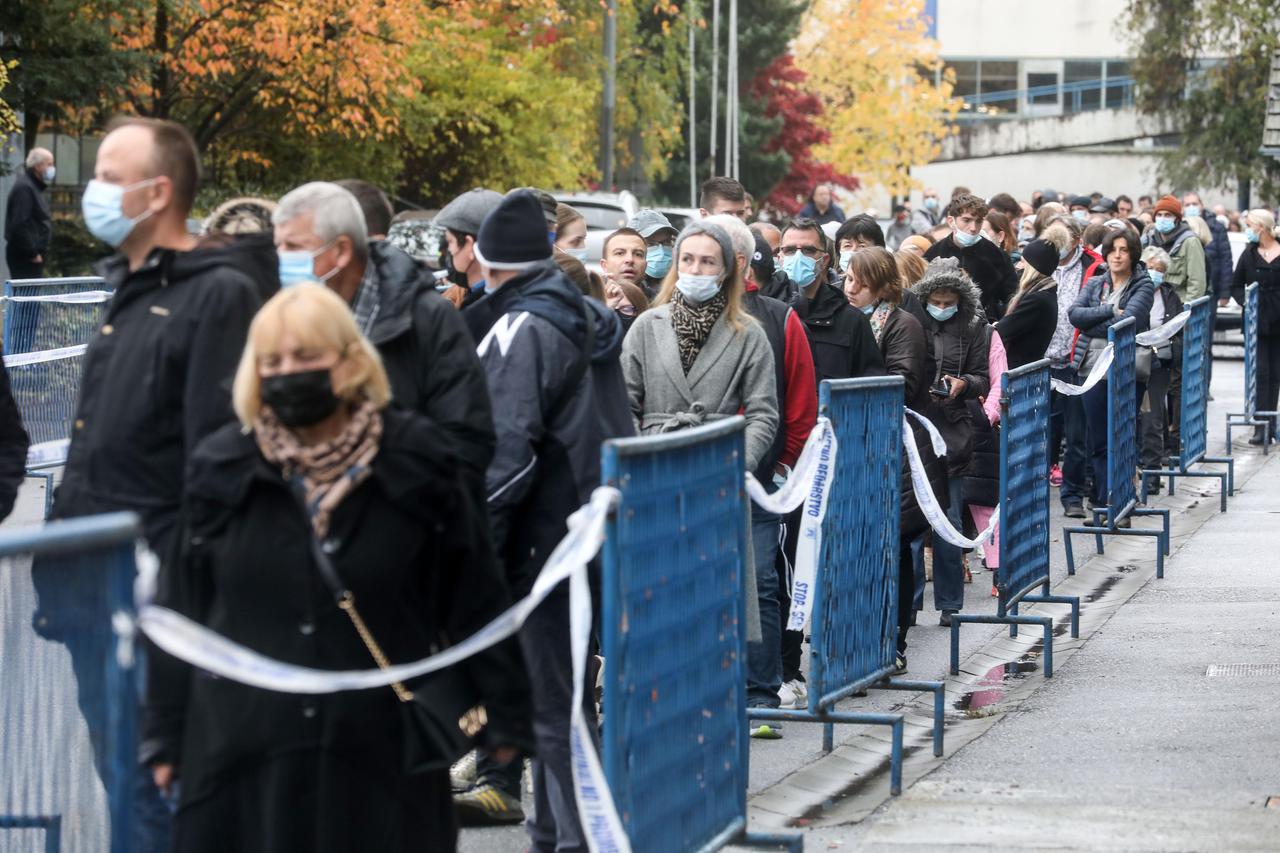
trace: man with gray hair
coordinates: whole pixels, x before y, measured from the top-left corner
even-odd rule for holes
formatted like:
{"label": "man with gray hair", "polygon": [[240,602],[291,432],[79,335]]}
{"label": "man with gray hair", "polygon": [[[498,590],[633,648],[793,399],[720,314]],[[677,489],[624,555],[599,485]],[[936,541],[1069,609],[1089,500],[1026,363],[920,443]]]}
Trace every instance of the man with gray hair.
{"label": "man with gray hair", "polygon": [[7,200],[4,228],[5,256],[10,278],[37,278],[42,276],[45,259],[52,238],[52,224],[49,206],[43,192],[55,177],[54,157],[49,150],[37,147],[32,149],[26,157],[24,170],[17,175]]}
{"label": "man with gray hair", "polygon": [[378,350],[388,374],[396,403],[433,419],[450,444],[438,450],[461,461],[475,494],[482,499],[484,474],[495,450],[491,409],[484,374],[469,333],[455,308],[435,291],[430,275],[406,253],[384,241],[369,242],[363,212],[354,195],[333,183],[315,182],[296,188],[281,198],[272,217],[283,288],[304,281],[322,282],[350,305],[360,330]]}

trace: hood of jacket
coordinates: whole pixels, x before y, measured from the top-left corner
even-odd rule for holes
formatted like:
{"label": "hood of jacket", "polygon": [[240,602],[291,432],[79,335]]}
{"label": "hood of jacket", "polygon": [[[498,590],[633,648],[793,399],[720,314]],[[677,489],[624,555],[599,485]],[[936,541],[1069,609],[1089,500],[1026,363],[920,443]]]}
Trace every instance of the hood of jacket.
{"label": "hood of jacket", "polygon": [[[267,298],[279,289],[278,258],[270,235],[238,235],[228,242],[218,241],[198,244],[193,250],[186,251],[164,248],[153,249],[143,264],[133,275],[154,269],[166,281],[179,281],[196,278],[210,272],[230,266],[249,277],[260,294]],[[119,287],[130,274],[127,257],[118,252],[94,264],[94,269],[114,287]]]}
{"label": "hood of jacket", "polygon": [[369,264],[373,265],[379,296],[379,311],[369,335],[373,343],[382,344],[408,331],[412,325],[412,302],[420,285],[430,286],[429,276],[424,268],[407,253],[384,240],[369,242]]}
{"label": "hood of jacket", "polygon": [[961,326],[967,326],[976,322],[985,322],[985,317],[982,307],[981,293],[968,275],[962,268],[959,259],[955,257],[942,257],[931,261],[925,276],[910,289],[927,309],[929,297],[937,291],[944,289],[952,290],[959,295],[959,309],[957,317],[961,322]]}
{"label": "hood of jacket", "polygon": [[503,286],[502,290],[512,290],[511,295],[505,306],[507,312],[525,311],[547,320],[576,344],[581,345],[585,335],[584,304],[595,320],[594,341],[592,363],[599,364],[619,357],[625,331],[616,313],[604,305],[586,297],[552,260],[537,264]]}

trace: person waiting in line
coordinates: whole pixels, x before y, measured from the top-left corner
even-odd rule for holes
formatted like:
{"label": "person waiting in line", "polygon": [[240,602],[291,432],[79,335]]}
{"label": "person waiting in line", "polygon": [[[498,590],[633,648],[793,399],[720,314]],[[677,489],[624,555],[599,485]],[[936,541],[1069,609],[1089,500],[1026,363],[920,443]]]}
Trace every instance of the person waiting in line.
{"label": "person waiting in line", "polygon": [[604,285],[605,301],[609,308],[616,313],[625,332],[629,331],[636,318],[647,310],[650,305],[648,298],[643,290],[638,286],[622,280],[612,280]]}
{"label": "person waiting in line", "polygon": [[921,257],[921,259],[933,244],[931,238],[924,234],[916,234],[903,240],[897,251],[902,252],[909,252]]}
{"label": "person waiting in line", "polygon": [[[1246,285],[1258,282],[1257,411],[1275,412],[1280,401],[1280,238],[1280,230],[1271,211],[1260,208],[1248,211],[1244,217],[1245,233],[1248,243],[1237,264],[1233,274],[1232,294],[1239,305],[1244,306]],[[1258,426],[1249,441],[1254,445],[1263,445],[1264,429]],[[1271,438],[1277,440],[1277,417],[1271,414]]]}
{"label": "person waiting in line", "polygon": [[[1179,428],[1171,422],[1168,396],[1173,366],[1181,360],[1183,338],[1180,334],[1156,347],[1138,347],[1137,361],[1138,373],[1147,372],[1145,405],[1140,406],[1141,429],[1140,464],[1141,469],[1159,469],[1165,467],[1178,444]],[[1150,328],[1157,328],[1181,313],[1183,306],[1173,286],[1164,279],[1170,260],[1165,251],[1153,246],[1144,249],[1141,258],[1153,283],[1153,301],[1149,323]],[[1157,477],[1149,484],[1156,494],[1163,484]]]}
{"label": "person waiting in line", "polygon": [[891,251],[896,251],[903,241],[914,234],[910,222],[910,210],[904,205],[898,204],[893,206],[891,215],[892,219],[889,226],[885,232],[886,247]]}
{"label": "person waiting in line", "polygon": [[[787,277],[780,264],[776,263],[775,254],[781,241],[781,232],[775,227],[766,223],[756,223],[749,227],[756,239],[756,250],[751,260],[752,278],[762,294],[794,307],[801,297],[799,287]],[[770,238],[776,234],[776,242],[770,242]]]}
{"label": "person waiting in line", "polygon": [[929,261],[939,258],[957,258],[969,279],[977,286],[982,296],[982,309],[987,319],[994,321],[1003,315],[1006,303],[1012,298],[1017,288],[1017,276],[1004,250],[981,238],[981,226],[988,212],[988,205],[979,197],[965,193],[954,197],[948,209],[946,223],[951,230],[950,235],[939,240],[924,256]]}
{"label": "person waiting in line", "polygon": [[[929,370],[928,346],[922,326],[914,316],[900,307],[904,283],[895,257],[883,249],[871,248],[854,256],[846,273],[844,292],[851,306],[868,316],[876,344],[882,355],[888,375],[901,377],[904,382],[904,403],[909,408],[924,414],[929,404],[928,386],[932,375]],[[899,579],[895,671],[901,673],[907,670],[907,635],[909,627],[915,624],[916,582],[911,544],[928,531],[929,525],[919,505],[904,447],[901,474],[899,545]],[[913,418],[908,420],[931,487],[940,500],[945,502],[946,473],[944,464],[934,453],[926,428]]]}
{"label": "person waiting in line", "polygon": [[885,247],[885,237],[881,228],[874,218],[864,213],[846,219],[837,230],[834,239],[838,255],[838,264],[836,271],[843,278],[847,269],[849,261],[855,252],[872,247]]}
{"label": "person waiting in line", "polygon": [[784,272],[801,290],[803,298],[793,306],[807,330],[818,380],[883,375],[883,362],[875,343],[866,317],[851,307],[839,288],[827,283],[827,272],[831,259],[827,241],[817,223],[810,219],[796,219],[785,229],[779,254]]}
{"label": "person waiting in line", "polygon": [[585,218],[578,210],[567,204],[556,203],[556,236],[554,247],[556,255],[570,257],[584,264],[588,261],[588,251],[586,247],[587,227]]}
{"label": "person waiting in line", "polygon": [[600,262],[602,273],[606,286],[611,282],[624,282],[642,288],[646,278],[647,258],[647,245],[644,237],[633,229],[624,227],[613,232],[606,237],[603,243]]}
{"label": "person waiting in line", "polygon": [[45,192],[53,182],[56,172],[54,156],[48,149],[34,146],[25,159],[25,168],[16,175],[6,201],[4,235],[6,264],[11,279],[41,278],[52,239],[52,218]]}
{"label": "person waiting in line", "polygon": [[[743,294],[743,308],[760,324],[769,340],[777,392],[779,426],[770,450],[753,474],[769,492],[784,485],[811,432],[817,417],[817,391],[813,362],[802,323],[791,306],[761,294],[751,263],[759,245],[766,245],[735,217],[711,216],[703,221],[723,228],[732,241]],[[753,503],[751,513],[753,546],[761,621],[762,642],[748,644],[748,703],[766,707],[778,707],[789,697],[793,707],[807,707],[807,692],[802,679],[785,679],[781,653],[783,648],[781,600],[790,601],[789,590],[781,590],[775,568],[779,551],[781,517],[767,512]],[[765,738],[776,733],[776,725],[753,726],[752,735]]]}
{"label": "person waiting in line", "polygon": [[981,229],[982,236],[1002,250],[1012,263],[1016,265],[1020,259],[1016,229],[1013,223],[1018,220],[1010,220],[1002,211],[991,209],[984,218]]}
{"label": "person waiting in line", "polygon": [[[485,216],[501,202],[502,194],[489,189],[475,188],[451,200],[435,217],[434,224],[445,231],[440,267],[445,271],[450,287],[443,292],[444,297],[459,310],[467,311],[485,295],[485,283],[483,269],[476,259],[474,248],[476,235]],[[471,330],[476,342],[480,339]]]}
{"label": "person waiting in line", "polygon": [[352,194],[359,205],[364,216],[368,241],[380,241],[386,239],[394,216],[394,209],[386,194],[378,187],[366,181],[355,179],[344,179],[333,182],[338,186]]}
{"label": "person waiting in line", "polygon": [[[1136,323],[1135,333],[1146,331],[1149,325],[1153,297],[1154,285],[1141,260],[1139,242],[1136,234],[1127,229],[1113,232],[1102,242],[1107,271],[1086,281],[1069,313],[1070,321],[1079,332],[1074,348],[1073,365],[1082,379],[1088,376],[1108,343],[1108,329],[1122,319],[1133,317]],[[1104,379],[1083,395],[1087,429],[1088,456],[1093,476],[1091,508],[1107,507],[1108,485],[1107,458],[1108,439],[1107,418],[1108,383]],[[1139,402],[1145,390],[1145,382],[1137,382],[1137,398]],[[1135,439],[1139,424],[1134,423]]]}
{"label": "person waiting in line", "polygon": [[710,178],[702,184],[700,191],[700,216],[704,217],[719,214],[732,215],[746,222],[747,212],[746,191],[742,184],[733,178],[719,176]]}
{"label": "person waiting in line", "polygon": [[[437,646],[467,638],[510,604],[482,515],[473,510],[446,436],[429,418],[388,406],[391,389],[380,359],[341,298],[320,285],[302,284],[277,294],[255,317],[232,389],[239,421],[212,434],[195,449],[186,488],[179,558],[165,567],[160,602],[231,640],[272,658],[322,670],[372,670],[378,657],[400,664],[429,656]],[[168,791],[180,784],[173,851],[234,851],[454,850],[456,827],[446,767],[418,772],[405,766],[406,738],[400,690],[419,691],[419,701],[440,700],[420,683],[301,697],[203,676],[167,655],[152,664],[143,733],[155,782]],[[512,639],[457,664],[488,714],[482,738],[508,762],[532,747],[528,679]],[[368,635],[339,609],[314,554],[326,554],[340,588],[349,590]]]}
{"label": "person waiting in line", "polygon": [[[976,530],[985,530],[992,518],[999,500],[1000,454],[998,426],[1000,418],[1000,400],[1003,375],[1008,369],[1007,355],[1000,336],[993,325],[985,325],[978,333],[978,339],[985,353],[990,386],[983,399],[966,401],[973,430],[971,458],[962,475],[962,497]],[[992,536],[981,544],[981,567],[993,573],[991,595],[998,596],[997,577],[999,566],[999,529],[997,524]],[[965,557],[963,573],[965,583],[972,583],[972,572]]]}
{"label": "person waiting in line", "polygon": [[834,201],[831,184],[821,183],[816,185],[806,203],[797,214],[797,218],[806,218],[815,220],[820,225],[831,223],[843,223],[846,219],[844,212]]}
{"label": "person waiting in line", "polygon": [[1044,358],[1057,329],[1058,314],[1057,281],[1052,277],[1060,262],[1059,251],[1053,243],[1046,240],[1035,240],[1028,244],[1023,254],[1023,268],[1018,292],[1010,303],[1006,315],[995,324],[1005,351],[1009,368],[1014,369]]}
{"label": "person waiting in line", "polygon": [[553,254],[553,260],[578,288],[583,295],[594,299],[599,302],[605,302],[605,288],[603,280],[599,274],[588,269],[575,258],[565,254]]}
{"label": "person waiting in line", "polygon": [[644,280],[638,283],[647,299],[651,302],[656,296],[672,264],[674,245],[677,231],[666,216],[659,211],[649,208],[639,210],[628,222],[627,226],[641,235],[647,246]]}
{"label": "person waiting in line", "polygon": [[[929,378],[930,401],[925,413],[946,441],[947,485],[945,489],[948,517],[958,531],[962,526],[962,476],[972,454],[973,427],[966,402],[986,396],[989,382],[984,330],[987,324],[982,312],[980,292],[955,258],[941,258],[932,262],[925,277],[913,288],[929,313],[923,328],[934,360],[934,375]],[[964,592],[962,552],[958,547],[935,535],[933,569],[935,609],[941,610],[940,625],[949,626],[953,615],[963,608]]]}

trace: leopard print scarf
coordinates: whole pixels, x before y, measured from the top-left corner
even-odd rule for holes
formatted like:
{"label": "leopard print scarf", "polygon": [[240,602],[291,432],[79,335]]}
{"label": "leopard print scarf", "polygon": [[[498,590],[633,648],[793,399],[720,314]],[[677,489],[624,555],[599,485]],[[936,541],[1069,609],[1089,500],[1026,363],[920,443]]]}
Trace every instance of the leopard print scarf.
{"label": "leopard print scarf", "polygon": [[723,290],[710,300],[699,305],[688,302],[678,290],[673,293],[670,311],[672,326],[676,336],[683,370],[687,376],[696,359],[727,303],[727,295]]}

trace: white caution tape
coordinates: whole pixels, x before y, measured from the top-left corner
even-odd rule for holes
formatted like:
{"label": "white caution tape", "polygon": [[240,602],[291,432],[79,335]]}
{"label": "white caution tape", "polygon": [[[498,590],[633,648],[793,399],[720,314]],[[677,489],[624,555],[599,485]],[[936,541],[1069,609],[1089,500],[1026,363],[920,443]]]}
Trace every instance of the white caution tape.
{"label": "white caution tape", "polygon": [[592,613],[586,566],[603,544],[607,517],[621,495],[615,488],[599,487],[593,493],[590,501],[568,518],[568,531],[540,571],[531,592],[470,637],[447,650],[415,662],[395,665],[385,670],[333,671],[302,667],[274,660],[229,640],[178,613],[151,603],[155,590],[156,560],[141,561],[135,591],[138,598],[138,626],[161,649],[193,666],[240,683],[281,693],[318,694],[382,687],[416,678],[455,664],[514,635],[528,617],[563,580],[570,579],[570,634],[573,648],[574,702],[571,719],[571,754],[577,804],[592,853],[629,853],[630,846],[617,814],[592,737],[581,710],[587,639],[590,633]]}
{"label": "white caution tape", "polygon": [[82,344],[54,349],[8,355],[3,357],[5,367],[12,367],[76,357],[83,355],[88,345]]}
{"label": "white caution tape", "polygon": [[1114,357],[1114,345],[1109,342],[1101,352],[1098,359],[1084,383],[1080,385],[1073,385],[1069,383],[1055,378],[1051,379],[1052,390],[1067,396],[1079,396],[1085,394],[1100,382],[1105,380]]}
{"label": "white caution tape", "polygon": [[909,408],[904,408],[905,414],[913,418],[925,428],[930,437],[933,450],[935,455],[941,458],[946,456],[947,452],[946,444],[944,439],[933,423],[925,416]]}
{"label": "white caution tape", "polygon": [[790,607],[786,630],[803,631],[811,616],[817,580],[817,566],[821,551],[822,526],[828,506],[830,487],[834,476],[838,445],[833,428],[828,418],[819,418],[808,438],[792,474],[782,488],[770,495],[751,473],[746,474],[746,488],[751,499],[765,511],[784,515],[805,504],[797,544]]}
{"label": "white caution tape", "polygon": [[55,465],[66,461],[69,451],[70,439],[59,439],[51,441],[43,442],[29,446],[26,462],[28,468],[40,466]]}
{"label": "white caution tape", "polygon": [[1190,309],[1186,309],[1167,322],[1156,328],[1136,335],[1135,340],[1138,345],[1156,347],[1166,342],[1179,333],[1188,321],[1191,315]]}
{"label": "white caution tape", "polygon": [[70,293],[52,294],[32,296],[0,296],[0,301],[18,303],[61,303],[70,304],[103,303],[111,300],[114,294],[110,291],[96,290]]}
{"label": "white caution tape", "polygon": [[903,440],[907,453],[915,498],[930,525],[937,534],[946,541],[958,547],[968,549],[975,548],[990,540],[994,534],[999,521],[1000,507],[996,508],[986,529],[973,539],[968,539],[955,529],[940,506],[929,482],[921,459],[909,421],[904,417],[902,421]]}

